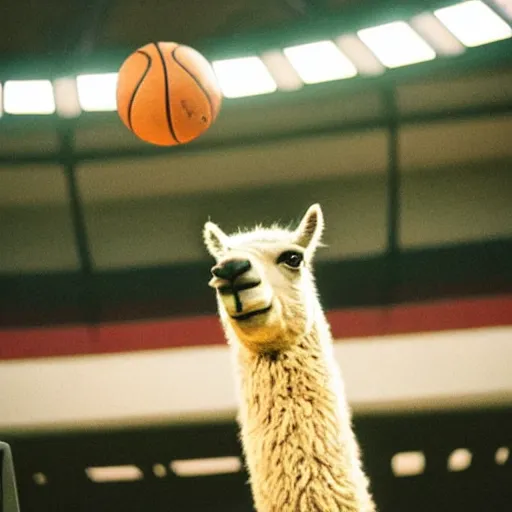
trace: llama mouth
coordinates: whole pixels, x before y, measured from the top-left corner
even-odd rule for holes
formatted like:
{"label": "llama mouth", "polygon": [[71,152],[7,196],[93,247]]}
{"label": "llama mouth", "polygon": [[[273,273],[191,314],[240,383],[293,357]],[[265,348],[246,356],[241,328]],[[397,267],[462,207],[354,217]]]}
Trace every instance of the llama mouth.
{"label": "llama mouth", "polygon": [[244,314],[239,315],[231,316],[232,319],[239,321],[244,321],[252,318],[256,316],[265,314],[269,312],[272,308],[272,304],[271,303],[268,307],[253,311],[248,312]]}
{"label": "llama mouth", "polygon": [[[219,287],[218,291],[221,296],[225,296],[232,295],[235,301],[236,313],[242,313],[244,308],[241,296],[241,292],[253,289],[257,287],[261,284],[261,280],[256,281],[241,283],[233,283]],[[240,315],[241,318],[245,315]],[[238,316],[235,318],[239,318]]]}
{"label": "llama mouth", "polygon": [[221,295],[226,295],[235,294],[242,291],[254,288],[260,285],[262,281],[257,281],[238,284],[233,284],[221,286],[217,289]]}

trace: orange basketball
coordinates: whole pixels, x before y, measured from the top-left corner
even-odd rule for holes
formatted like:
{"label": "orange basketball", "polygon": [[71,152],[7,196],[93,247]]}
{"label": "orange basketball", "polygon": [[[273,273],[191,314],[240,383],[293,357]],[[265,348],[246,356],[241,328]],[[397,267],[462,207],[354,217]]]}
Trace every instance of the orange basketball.
{"label": "orange basketball", "polygon": [[150,143],[163,146],[170,146],[187,143],[198,137],[208,129],[215,120],[220,110],[222,95],[212,67],[205,57],[192,48],[173,42],[149,43],[138,49],[127,58],[119,70],[117,89],[117,107],[119,115],[124,124],[139,138]]}

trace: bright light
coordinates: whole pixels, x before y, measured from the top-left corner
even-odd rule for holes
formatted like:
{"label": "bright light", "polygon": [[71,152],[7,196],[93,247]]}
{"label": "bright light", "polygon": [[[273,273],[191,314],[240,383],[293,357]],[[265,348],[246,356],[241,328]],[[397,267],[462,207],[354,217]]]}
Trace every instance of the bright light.
{"label": "bright light", "polygon": [[102,111],[115,111],[117,108],[116,97],[117,73],[106,73],[102,74],[95,74],[81,75],[77,76],[77,82],[78,98],[81,108],[85,111],[95,112]]}
{"label": "bright light", "polygon": [[133,465],[126,465],[122,466],[91,467],[85,469],[87,477],[92,481],[98,483],[141,480],[143,476],[141,469]]}
{"label": "bright light", "polygon": [[512,28],[492,10],[489,6],[478,0],[472,0],[434,11],[434,15],[467,47],[473,47],[505,39],[512,37]]}
{"label": "bright light", "polygon": [[499,447],[495,453],[495,460],[498,465],[504,465],[508,461],[510,453],[510,451],[508,447]]}
{"label": "bright light", "polygon": [[5,83],[3,92],[4,100],[3,105],[5,113],[14,114],[53,114],[55,111],[55,102],[52,85],[49,80],[12,80]]}
{"label": "bright light", "polygon": [[3,113],[3,92],[2,85],[0,82],[0,117],[2,117]]}
{"label": "bright light", "polygon": [[47,484],[48,482],[48,480],[45,474],[40,472],[36,472],[38,473],[33,474],[33,479],[35,484],[38,485],[42,486]]}
{"label": "bright light", "polygon": [[404,477],[418,475],[424,472],[426,463],[426,461],[424,453],[420,451],[416,451],[412,452],[401,452],[394,455],[391,460],[391,465],[394,475],[398,477]]}
{"label": "bright light", "polygon": [[357,70],[353,63],[346,57],[332,41],[320,41],[318,42],[285,48],[284,53],[303,81],[308,84],[312,84],[353,77],[357,75]]}
{"label": "bright light", "polygon": [[184,477],[202,476],[220,474],[225,474],[238,472],[242,470],[242,463],[239,457],[233,456],[228,456],[224,457],[219,457],[199,459],[175,460],[170,463],[170,467],[177,476]]}
{"label": "bright light", "polygon": [[255,56],[215,61],[212,65],[222,91],[225,97],[230,98],[236,98],[276,92],[277,86],[269,71],[264,64],[261,59]]}
{"label": "bright light", "polygon": [[362,41],[368,46],[377,57],[386,67],[391,68],[432,60],[436,57],[435,51],[406,23],[402,21],[398,21],[382,25],[361,30],[357,34]]}
{"label": "bright light", "polygon": [[448,470],[454,472],[463,471],[467,469],[471,465],[472,457],[472,453],[468,450],[464,448],[460,448],[453,451],[450,455],[448,459]]}

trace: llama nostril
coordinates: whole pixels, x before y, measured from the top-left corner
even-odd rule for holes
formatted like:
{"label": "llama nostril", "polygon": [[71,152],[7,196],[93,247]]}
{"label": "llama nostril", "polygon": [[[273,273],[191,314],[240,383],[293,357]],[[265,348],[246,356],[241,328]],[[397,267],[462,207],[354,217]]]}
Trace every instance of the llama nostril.
{"label": "llama nostril", "polygon": [[214,276],[223,279],[230,281],[233,281],[239,276],[251,269],[251,264],[249,260],[232,259],[221,263],[213,267],[211,271]]}
{"label": "llama nostril", "polygon": [[222,271],[222,267],[218,265],[212,267],[211,272],[213,276],[221,278]]}

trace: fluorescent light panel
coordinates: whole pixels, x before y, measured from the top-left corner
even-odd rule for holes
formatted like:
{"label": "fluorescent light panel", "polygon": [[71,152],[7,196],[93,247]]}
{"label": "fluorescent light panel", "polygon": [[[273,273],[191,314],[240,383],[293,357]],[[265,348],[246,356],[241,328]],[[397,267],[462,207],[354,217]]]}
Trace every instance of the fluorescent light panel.
{"label": "fluorescent light panel", "polygon": [[33,480],[36,485],[42,486],[47,484],[48,482],[47,478],[45,474],[40,472],[36,472],[38,473],[33,474]]}
{"label": "fluorescent light panel", "polygon": [[32,114],[53,114],[56,110],[52,84],[49,80],[11,80],[4,83],[3,98],[3,108],[6,113],[23,115]]}
{"label": "fluorescent light panel", "polygon": [[116,97],[117,73],[103,73],[101,74],[89,74],[77,76],[77,82],[78,98],[80,106],[84,111],[94,112],[105,111],[115,111],[117,108]]}
{"label": "fluorescent light panel", "polygon": [[178,476],[183,477],[205,476],[209,475],[233,473],[238,472],[242,470],[242,463],[239,457],[233,456],[228,456],[226,457],[220,457],[197,459],[175,460],[170,463],[171,470]]}
{"label": "fluorescent light panel", "polygon": [[471,465],[472,457],[472,453],[468,450],[464,448],[460,448],[453,451],[449,456],[447,465],[449,471],[453,472],[457,472],[466,470]]}
{"label": "fluorescent light panel", "polygon": [[501,465],[505,465],[509,459],[510,451],[508,447],[502,447],[498,448],[495,454],[495,460],[496,464]]}
{"label": "fluorescent light panel", "polygon": [[332,41],[320,41],[318,42],[310,43],[286,48],[283,50],[285,55],[305,83],[312,84],[353,77],[357,75],[357,70],[353,63],[348,59]]}
{"label": "fluorescent light panel", "polygon": [[432,60],[436,57],[436,52],[405,22],[401,21],[397,21],[386,24],[361,30],[357,32],[358,37],[364,42],[382,63],[389,68],[394,68],[421,62]]}
{"label": "fluorescent light panel", "polygon": [[439,9],[434,11],[434,14],[461,43],[468,47],[474,47],[506,39],[512,37],[512,28],[487,5],[478,0],[471,0],[444,8]]}
{"label": "fluorescent light panel", "polygon": [[225,97],[230,98],[236,98],[271,93],[277,91],[277,85],[266,66],[260,58],[255,56],[214,61],[212,65],[222,91]]}
{"label": "fluorescent light panel", "polygon": [[167,467],[162,464],[154,464],[153,467],[153,473],[156,477],[161,478],[165,477],[167,474]]}
{"label": "fluorescent light panel", "polygon": [[416,451],[412,452],[402,452],[394,455],[391,460],[392,471],[396,477],[402,477],[413,476],[421,474],[424,472],[426,463],[424,452]]}
{"label": "fluorescent light panel", "polygon": [[85,471],[88,478],[92,481],[98,483],[129,481],[135,481],[143,478],[142,470],[138,467],[133,465],[123,465],[121,466],[89,467]]}

